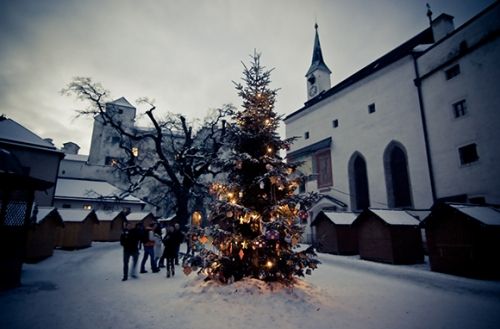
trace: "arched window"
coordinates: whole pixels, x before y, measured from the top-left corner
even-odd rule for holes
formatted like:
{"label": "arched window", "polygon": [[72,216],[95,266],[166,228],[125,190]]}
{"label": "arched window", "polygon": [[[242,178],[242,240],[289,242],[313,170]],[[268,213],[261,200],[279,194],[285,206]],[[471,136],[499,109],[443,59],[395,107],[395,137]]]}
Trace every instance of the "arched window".
{"label": "arched window", "polygon": [[384,165],[386,182],[388,197],[388,204],[390,208],[412,207],[412,197],[409,176],[406,152],[403,146],[397,142],[391,142],[386,149],[384,153]]}
{"label": "arched window", "polygon": [[363,157],[359,152],[356,152],[351,158],[349,162],[349,176],[351,196],[351,208],[354,210],[362,210],[369,207],[370,205],[368,182],[366,162]]}

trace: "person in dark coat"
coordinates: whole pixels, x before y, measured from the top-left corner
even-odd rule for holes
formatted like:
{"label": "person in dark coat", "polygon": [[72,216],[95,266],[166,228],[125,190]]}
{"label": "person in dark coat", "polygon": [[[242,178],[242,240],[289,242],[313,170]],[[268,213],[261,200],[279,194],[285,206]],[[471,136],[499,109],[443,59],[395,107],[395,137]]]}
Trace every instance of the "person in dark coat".
{"label": "person in dark coat", "polygon": [[179,223],[175,223],[174,228],[174,233],[173,231],[175,242],[176,240],[176,246],[175,261],[175,265],[179,265],[178,257],[179,253],[180,246],[184,240],[185,236],[185,234],[181,231]]}
{"label": "person in dark coat", "polygon": [[174,230],[174,226],[169,226],[167,229],[167,233],[163,239],[164,249],[162,257],[166,259],[166,264],[167,272],[166,277],[168,278],[175,275],[175,268],[174,263],[177,250],[177,239]]}
{"label": "person in dark coat", "polygon": [[123,247],[123,276],[122,281],[126,281],[128,279],[130,258],[132,258],[132,267],[130,271],[130,276],[137,279],[137,265],[139,254],[140,234],[137,228],[133,226],[133,223],[126,222],[122,233],[120,237],[120,243]]}

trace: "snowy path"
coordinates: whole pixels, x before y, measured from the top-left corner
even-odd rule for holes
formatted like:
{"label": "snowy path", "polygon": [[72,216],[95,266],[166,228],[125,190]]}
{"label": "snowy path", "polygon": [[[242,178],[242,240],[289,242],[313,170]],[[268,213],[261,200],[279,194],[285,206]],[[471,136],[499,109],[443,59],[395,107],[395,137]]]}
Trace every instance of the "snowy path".
{"label": "snowy path", "polygon": [[121,281],[121,249],[118,243],[95,243],[92,248],[78,251],[56,251],[54,256],[38,264],[23,266],[23,287],[0,294],[0,329],[29,328],[57,329],[62,328],[78,329],[89,328],[170,328],[174,329],[215,328],[313,328],[317,329],[338,328],[398,328],[500,328],[500,282],[474,280],[430,272],[421,267],[393,266],[363,261],[354,258],[321,254],[322,266],[292,291],[286,289],[270,292],[269,287],[257,282],[240,282],[229,286],[219,287],[195,279],[195,274],[185,277],[179,269],[174,278],[166,279],[163,273],[142,275],[138,280]]}

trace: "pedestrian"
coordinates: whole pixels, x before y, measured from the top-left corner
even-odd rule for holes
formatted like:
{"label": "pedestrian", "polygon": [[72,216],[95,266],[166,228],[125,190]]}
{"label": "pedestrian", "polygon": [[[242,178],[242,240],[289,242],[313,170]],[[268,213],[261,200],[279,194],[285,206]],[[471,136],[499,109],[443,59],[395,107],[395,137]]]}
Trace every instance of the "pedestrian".
{"label": "pedestrian", "polygon": [[164,249],[163,256],[166,260],[166,266],[167,270],[166,277],[168,278],[175,275],[175,267],[174,265],[177,247],[177,242],[174,231],[175,231],[174,226],[168,226],[166,235],[163,239]]}
{"label": "pedestrian", "polygon": [[154,247],[155,243],[154,238],[154,229],[155,223],[153,226],[149,226],[145,228],[142,239],[142,243],[144,250],[144,254],[141,263],[141,268],[140,273],[148,273],[145,268],[146,261],[150,258],[150,263],[151,269],[153,273],[159,272],[154,262]]}
{"label": "pedestrian", "polygon": [[181,231],[179,223],[175,223],[174,228],[174,238],[176,243],[175,260],[175,265],[179,265],[179,261],[178,260],[179,256],[179,252],[180,246],[184,240],[185,236],[185,234]]}
{"label": "pedestrian", "polygon": [[154,230],[154,236],[153,234],[155,244],[154,247],[154,263],[157,270],[159,271],[160,267],[160,259],[163,254],[163,246],[161,232],[162,234],[161,228],[158,224]]}
{"label": "pedestrian", "polygon": [[139,251],[140,239],[138,228],[134,227],[133,223],[125,222],[124,229],[120,237],[120,243],[123,247],[123,276],[122,281],[126,281],[128,279],[130,258],[132,258],[132,267],[130,271],[131,278],[137,278],[137,264],[139,255]]}

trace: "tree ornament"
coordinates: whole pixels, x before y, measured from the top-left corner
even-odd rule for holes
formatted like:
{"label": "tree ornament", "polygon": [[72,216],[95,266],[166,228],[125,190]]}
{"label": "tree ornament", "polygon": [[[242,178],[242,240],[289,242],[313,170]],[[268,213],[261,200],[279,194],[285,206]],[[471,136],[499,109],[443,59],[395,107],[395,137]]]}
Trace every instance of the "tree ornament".
{"label": "tree ornament", "polygon": [[265,188],[265,184],[264,181],[261,181],[259,185],[260,189],[264,189]]}
{"label": "tree ornament", "polygon": [[274,169],[274,167],[270,164],[266,164],[266,166],[265,166],[267,171],[270,171]]}
{"label": "tree ornament", "polygon": [[243,250],[244,249],[240,249],[239,254],[240,260],[242,260],[245,254]]}

